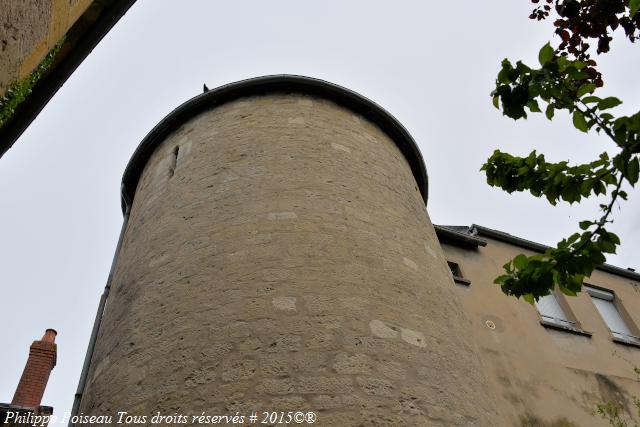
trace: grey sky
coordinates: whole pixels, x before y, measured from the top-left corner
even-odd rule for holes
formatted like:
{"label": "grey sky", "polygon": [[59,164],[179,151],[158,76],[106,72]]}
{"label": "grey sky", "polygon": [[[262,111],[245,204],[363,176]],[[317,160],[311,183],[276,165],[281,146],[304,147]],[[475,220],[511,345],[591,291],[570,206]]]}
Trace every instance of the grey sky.
{"label": "grey sky", "polygon": [[[0,401],[10,402],[31,345],[49,326],[58,330],[58,364],[52,374],[43,403],[54,406],[57,415],[70,410],[99,298],[105,283],[122,220],[119,197],[120,178],[129,158],[144,135],[173,108],[201,91],[204,81],[211,87],[259,75],[289,73],[321,78],[359,92],[383,106],[403,123],[421,147],[430,178],[428,210],[434,223],[464,225],[476,223],[550,245],[574,230],[579,220],[598,217],[597,201],[571,207],[565,204],[552,209],[545,201],[521,194],[511,196],[487,186],[479,168],[495,147],[523,155],[535,148],[547,154],[549,160],[588,161],[614,145],[598,135],[584,136],[561,113],[553,123],[540,116],[518,123],[504,117],[492,107],[489,96],[501,60],[505,57],[536,63],[538,49],[552,37],[551,23],[536,23],[527,19],[531,6],[528,0],[510,0],[446,2],[424,1],[239,1],[235,2],[139,0],[88,57],[0,163],[0,267],[3,349],[0,353]],[[639,48],[617,37],[612,54],[600,59],[606,85],[603,94],[620,96],[626,103],[616,111],[631,113],[640,107]],[[623,204],[612,228],[623,238],[623,248],[608,262],[623,267],[640,267],[634,246],[640,241],[640,193],[630,190],[632,200]]]}

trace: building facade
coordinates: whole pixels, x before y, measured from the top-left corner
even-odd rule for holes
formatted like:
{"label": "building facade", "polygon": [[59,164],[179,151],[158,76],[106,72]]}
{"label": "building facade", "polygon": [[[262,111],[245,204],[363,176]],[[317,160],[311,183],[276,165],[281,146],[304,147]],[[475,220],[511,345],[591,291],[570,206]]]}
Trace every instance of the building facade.
{"label": "building facade", "polygon": [[[597,425],[598,420],[587,415],[592,405],[610,396],[631,398],[634,385],[632,364],[637,362],[635,317],[620,308],[626,329],[616,330],[618,342],[613,342],[594,313],[588,318],[586,295],[569,303],[561,296],[544,306],[545,327],[533,307],[501,295],[493,280],[504,261],[521,248],[483,228],[433,227],[426,211],[428,181],[422,158],[413,139],[391,115],[369,100],[346,89],[315,79],[280,75],[247,80],[206,92],[178,107],[149,133],[133,155],[123,178],[122,204],[126,219],[97,317],[72,412],[92,416],[126,411],[132,414],[247,414],[253,411],[315,411],[318,425],[453,426],[540,425]],[[609,272],[602,272],[615,286],[603,282],[598,271],[593,292],[618,307],[632,307],[638,283]]]}
{"label": "building facade", "polygon": [[594,415],[597,405],[612,402],[621,407],[623,417],[638,422],[638,409],[632,399],[640,396],[640,377],[635,368],[640,367],[640,275],[633,271],[606,265],[596,270],[586,282],[589,286],[577,296],[566,296],[556,290],[553,294],[538,301],[536,305],[504,295],[493,280],[502,273],[502,265],[520,253],[531,255],[545,251],[545,246],[474,224],[470,227],[436,227],[442,248],[451,268],[457,293],[472,324],[472,332],[489,385],[488,389],[503,421],[508,425],[539,426],[608,426],[607,422]]}

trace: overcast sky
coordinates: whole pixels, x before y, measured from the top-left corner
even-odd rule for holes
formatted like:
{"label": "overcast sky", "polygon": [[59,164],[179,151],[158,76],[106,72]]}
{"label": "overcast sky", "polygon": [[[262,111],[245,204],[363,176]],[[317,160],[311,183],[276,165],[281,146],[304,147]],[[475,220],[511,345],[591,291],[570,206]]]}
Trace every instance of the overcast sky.
{"label": "overcast sky", "polygon": [[[506,57],[536,64],[538,49],[552,38],[552,23],[536,23],[527,18],[532,7],[528,0],[461,1],[457,2],[415,1],[184,1],[138,0],[64,85],[16,144],[0,160],[0,263],[2,346],[0,357],[0,402],[10,402],[27,358],[29,345],[49,327],[58,329],[58,363],[51,376],[42,404],[53,406],[59,417],[71,407],[97,306],[104,287],[122,221],[119,193],[121,175],[134,149],[150,129],[176,106],[200,92],[204,81],[211,88],[242,79],[269,74],[299,74],[323,79],[352,89],[380,104],[403,123],[419,144],[430,176],[428,210],[434,223],[458,225],[480,224],[545,244],[553,244],[576,229],[578,220],[598,218],[597,201],[577,206],[550,207],[545,201],[524,194],[510,195],[488,186],[478,168],[496,147],[520,155],[537,148],[553,161],[589,162],[605,149],[614,152],[613,144],[598,135],[586,136],[573,128],[565,115],[557,114],[553,123],[540,116],[517,122],[502,116],[491,104],[489,96],[501,60]],[[640,106],[639,49],[618,37],[609,56],[599,59],[606,83],[601,95],[617,95],[626,102],[616,112],[631,113]],[[636,247],[640,240],[640,193],[634,190],[615,216],[614,230],[624,241],[618,255],[609,258],[610,263],[623,267],[640,267]]]}

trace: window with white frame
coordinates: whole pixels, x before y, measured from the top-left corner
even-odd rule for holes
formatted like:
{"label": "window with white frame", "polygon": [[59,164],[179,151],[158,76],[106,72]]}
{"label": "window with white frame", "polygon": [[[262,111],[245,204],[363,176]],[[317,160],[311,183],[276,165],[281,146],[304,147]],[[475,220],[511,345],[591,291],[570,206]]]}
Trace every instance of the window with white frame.
{"label": "window with white frame", "polygon": [[592,301],[614,337],[630,343],[640,344],[640,337],[634,335],[615,304],[615,294],[611,291],[585,286],[586,291],[590,296]]}
{"label": "window with white frame", "polygon": [[553,324],[564,327],[574,328],[578,327],[574,321],[570,320],[565,311],[560,304],[553,290],[549,295],[544,296],[538,299],[535,304],[538,311],[541,317],[544,322]]}

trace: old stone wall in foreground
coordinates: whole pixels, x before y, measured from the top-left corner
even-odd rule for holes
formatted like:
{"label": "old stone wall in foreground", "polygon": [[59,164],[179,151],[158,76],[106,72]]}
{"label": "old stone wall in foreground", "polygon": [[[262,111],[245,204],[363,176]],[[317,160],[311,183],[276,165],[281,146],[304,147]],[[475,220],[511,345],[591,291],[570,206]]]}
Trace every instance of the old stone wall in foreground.
{"label": "old stone wall in foreground", "polygon": [[11,82],[25,78],[42,61],[45,56],[65,34],[92,2],[92,0],[7,0],[1,2],[0,13],[0,78],[0,95],[4,94]]}

